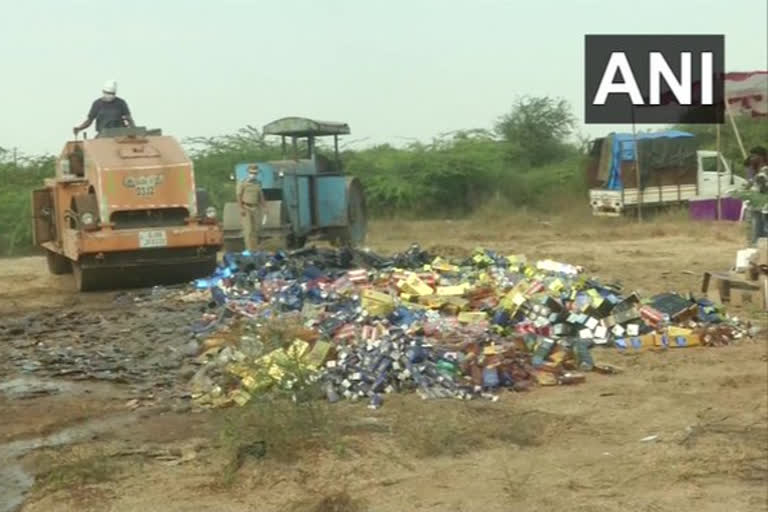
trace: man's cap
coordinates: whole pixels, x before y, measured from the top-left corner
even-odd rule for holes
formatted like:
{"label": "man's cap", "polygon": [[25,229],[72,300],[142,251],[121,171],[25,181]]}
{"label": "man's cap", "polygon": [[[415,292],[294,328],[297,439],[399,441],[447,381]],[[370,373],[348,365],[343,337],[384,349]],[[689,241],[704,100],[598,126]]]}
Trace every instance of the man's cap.
{"label": "man's cap", "polygon": [[117,85],[115,80],[107,80],[104,84],[102,90],[102,92],[113,95],[116,94],[117,89]]}

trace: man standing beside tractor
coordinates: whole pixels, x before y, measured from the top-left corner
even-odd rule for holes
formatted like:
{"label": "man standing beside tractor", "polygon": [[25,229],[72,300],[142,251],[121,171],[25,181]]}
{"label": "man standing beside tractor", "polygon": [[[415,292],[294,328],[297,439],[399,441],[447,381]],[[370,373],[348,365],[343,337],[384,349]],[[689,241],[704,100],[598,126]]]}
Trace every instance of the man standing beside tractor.
{"label": "man standing beside tractor", "polygon": [[258,176],[258,166],[254,164],[249,166],[248,171],[249,175],[247,179],[239,183],[237,187],[237,194],[242,224],[243,236],[245,247],[248,251],[257,251],[259,243],[259,233],[264,220],[263,215],[266,206],[266,202]]}

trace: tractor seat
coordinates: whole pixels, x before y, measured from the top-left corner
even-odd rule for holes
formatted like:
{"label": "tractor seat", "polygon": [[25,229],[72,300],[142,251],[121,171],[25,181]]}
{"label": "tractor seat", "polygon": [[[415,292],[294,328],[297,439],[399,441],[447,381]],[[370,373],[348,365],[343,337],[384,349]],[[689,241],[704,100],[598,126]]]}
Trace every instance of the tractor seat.
{"label": "tractor seat", "polygon": [[315,154],[315,160],[316,168],[318,173],[326,173],[335,171],[335,162],[331,160],[323,155],[319,154]]}

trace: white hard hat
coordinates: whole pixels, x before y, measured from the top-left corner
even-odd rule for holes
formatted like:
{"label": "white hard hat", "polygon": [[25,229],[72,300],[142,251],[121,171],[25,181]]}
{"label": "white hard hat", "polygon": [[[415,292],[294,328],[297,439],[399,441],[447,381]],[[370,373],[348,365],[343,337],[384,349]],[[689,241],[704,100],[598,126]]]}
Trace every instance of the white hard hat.
{"label": "white hard hat", "polygon": [[112,80],[107,80],[104,84],[102,90],[102,92],[110,94],[116,94],[117,88],[117,86],[116,81]]}

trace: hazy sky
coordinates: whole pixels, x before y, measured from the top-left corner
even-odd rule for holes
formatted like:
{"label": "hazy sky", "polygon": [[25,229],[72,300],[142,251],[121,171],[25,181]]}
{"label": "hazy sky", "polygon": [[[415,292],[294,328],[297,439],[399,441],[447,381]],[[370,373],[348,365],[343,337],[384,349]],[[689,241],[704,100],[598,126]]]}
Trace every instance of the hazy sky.
{"label": "hazy sky", "polygon": [[[487,128],[509,108],[517,94],[556,95],[568,100],[581,121],[583,114],[583,37],[585,33],[721,33],[726,35],[726,66],[729,71],[767,69],[767,0],[590,0],[99,0],[0,0],[0,120],[0,146],[30,153],[59,151],[74,125],[82,121],[106,78],[118,80],[118,95],[127,100],[137,123],[178,136],[227,134],[250,123],[258,127],[280,116],[297,115],[349,122],[353,140],[368,137],[367,142],[404,142],[410,137],[426,140],[439,133],[466,128]],[[624,126],[580,125],[580,130],[595,135]]]}

